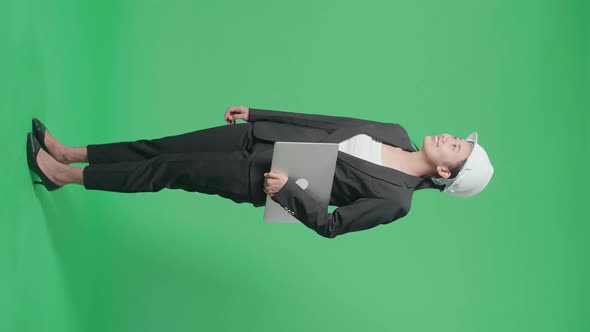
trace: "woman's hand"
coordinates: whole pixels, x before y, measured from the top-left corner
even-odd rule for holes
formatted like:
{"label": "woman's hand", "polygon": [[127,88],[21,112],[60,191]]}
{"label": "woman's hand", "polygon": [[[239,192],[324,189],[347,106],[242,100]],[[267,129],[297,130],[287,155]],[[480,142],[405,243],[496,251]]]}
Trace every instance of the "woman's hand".
{"label": "woman's hand", "polygon": [[225,113],[225,121],[229,124],[235,124],[237,119],[242,119],[247,122],[249,117],[249,108],[240,105],[240,106],[228,107]]}
{"label": "woman's hand", "polygon": [[264,174],[265,178],[264,183],[264,192],[271,197],[277,193],[278,193],[288,180],[288,176],[281,173],[269,172]]}

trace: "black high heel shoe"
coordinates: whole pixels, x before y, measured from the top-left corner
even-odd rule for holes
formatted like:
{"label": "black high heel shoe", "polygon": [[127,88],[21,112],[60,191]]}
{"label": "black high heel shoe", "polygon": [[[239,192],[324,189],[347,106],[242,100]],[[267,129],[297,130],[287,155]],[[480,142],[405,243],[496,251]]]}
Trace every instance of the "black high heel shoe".
{"label": "black high heel shoe", "polygon": [[47,176],[41,171],[37,162],[36,158],[41,148],[39,141],[35,138],[30,131],[27,135],[27,145],[26,143],[28,165],[31,170],[41,178],[42,182],[38,181],[34,181],[35,184],[43,184],[48,191],[53,191],[62,187],[63,186],[58,185],[47,178]]}
{"label": "black high heel shoe", "polygon": [[44,141],[46,129],[45,125],[38,119],[33,117],[32,122],[32,132],[34,136],[38,141],[40,145],[45,151],[49,153],[48,149],[47,149]]}

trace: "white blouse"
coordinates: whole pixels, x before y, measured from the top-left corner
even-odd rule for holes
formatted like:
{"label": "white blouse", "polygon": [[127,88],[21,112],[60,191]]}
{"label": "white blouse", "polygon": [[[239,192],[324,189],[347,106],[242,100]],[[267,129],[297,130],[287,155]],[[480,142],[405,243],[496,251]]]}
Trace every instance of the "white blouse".
{"label": "white blouse", "polygon": [[365,134],[358,134],[340,143],[339,144],[339,151],[345,152],[354,156],[379,165],[383,166],[381,155],[382,143],[379,141]]}

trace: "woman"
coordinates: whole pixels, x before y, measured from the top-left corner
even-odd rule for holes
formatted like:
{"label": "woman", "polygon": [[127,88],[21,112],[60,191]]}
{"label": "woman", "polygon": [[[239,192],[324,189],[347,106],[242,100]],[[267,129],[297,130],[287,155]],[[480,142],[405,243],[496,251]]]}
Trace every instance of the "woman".
{"label": "woman", "polygon": [[[225,120],[231,126],[220,126],[158,139],[88,145],[84,147],[66,147],[53,137],[39,120],[33,118],[33,133],[28,133],[27,144],[29,166],[41,179],[47,190],[55,190],[67,184],[81,184],[87,189],[121,192],[155,192],[165,188],[216,194],[239,203],[252,203],[255,207],[264,206],[267,194],[301,222],[322,236],[332,238],[345,233],[364,230],[402,218],[409,213],[413,191],[427,188],[436,189],[455,196],[469,197],[483,191],[494,173],[486,151],[477,142],[477,133],[473,132],[465,139],[446,134],[424,137],[422,150],[412,147],[406,130],[401,125],[354,118],[265,110],[236,106],[226,109]],[[295,179],[286,175],[270,172],[273,144],[277,141],[321,142],[340,144],[329,205],[338,206],[331,214],[295,183]],[[69,163],[88,162],[87,167],[73,167]],[[247,122],[236,125],[238,118]]]}

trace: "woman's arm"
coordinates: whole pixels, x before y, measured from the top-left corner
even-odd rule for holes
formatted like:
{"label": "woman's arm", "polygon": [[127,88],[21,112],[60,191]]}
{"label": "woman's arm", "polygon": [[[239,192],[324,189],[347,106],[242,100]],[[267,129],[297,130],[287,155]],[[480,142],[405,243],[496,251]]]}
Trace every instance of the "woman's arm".
{"label": "woman's arm", "polygon": [[314,230],[320,235],[327,238],[333,238],[344,233],[359,231],[375,227],[381,224],[386,224],[405,216],[408,212],[396,202],[392,200],[372,198],[361,198],[355,201],[354,203],[336,208],[332,213],[328,213],[326,207],[321,205],[310,195],[295,183],[296,178],[290,177],[279,192],[270,197],[272,200],[294,212],[293,216],[308,227]]}
{"label": "woman's arm", "polygon": [[342,127],[352,125],[362,125],[372,123],[381,123],[381,122],[355,118],[349,117],[332,116],[313,114],[278,111],[249,108],[248,122],[265,121],[285,123],[316,128],[320,128],[333,131]]}

